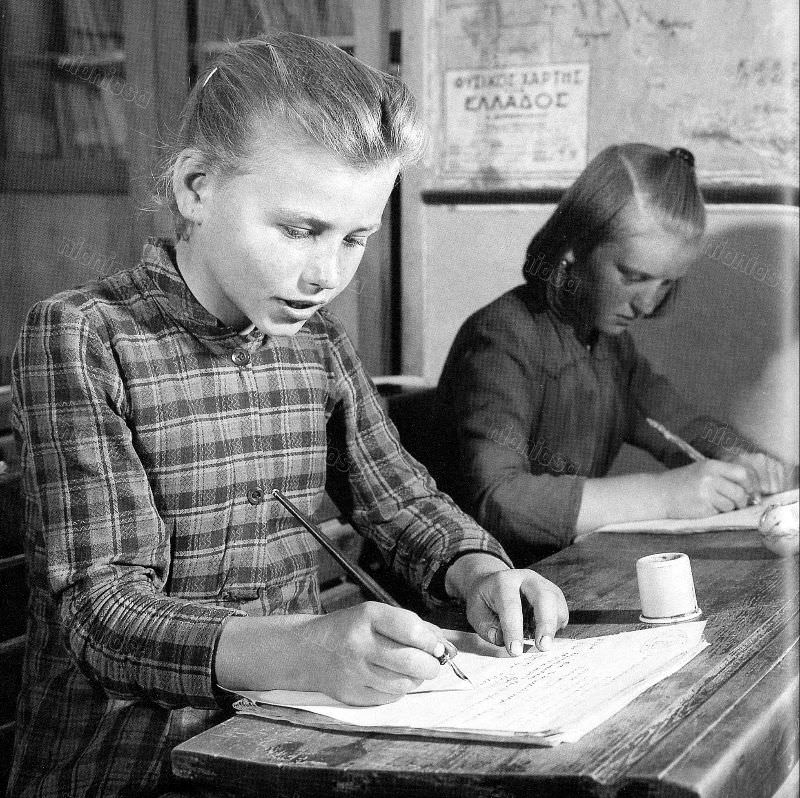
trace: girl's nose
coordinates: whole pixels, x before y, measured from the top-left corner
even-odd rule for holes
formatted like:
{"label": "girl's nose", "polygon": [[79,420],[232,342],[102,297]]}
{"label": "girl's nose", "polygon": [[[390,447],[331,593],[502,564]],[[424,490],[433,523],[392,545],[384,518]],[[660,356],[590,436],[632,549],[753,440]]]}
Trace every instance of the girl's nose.
{"label": "girl's nose", "polygon": [[331,290],[338,287],[341,275],[336,251],[332,249],[319,247],[311,256],[305,265],[302,274],[303,281],[310,287],[316,290]]}
{"label": "girl's nose", "polygon": [[638,317],[643,317],[652,314],[656,307],[659,300],[658,296],[660,291],[660,286],[656,285],[649,288],[640,288],[633,297],[630,303],[634,313]]}

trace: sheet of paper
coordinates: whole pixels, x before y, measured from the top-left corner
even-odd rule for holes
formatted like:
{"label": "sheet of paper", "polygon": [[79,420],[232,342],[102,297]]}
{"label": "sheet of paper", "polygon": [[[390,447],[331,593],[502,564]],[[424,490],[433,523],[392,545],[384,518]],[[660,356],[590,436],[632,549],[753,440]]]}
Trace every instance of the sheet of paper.
{"label": "sheet of paper", "polygon": [[[575,741],[625,706],[646,689],[680,668],[708,644],[702,639],[705,621],[578,640],[556,638],[552,649],[545,653],[532,649],[519,658],[496,658],[460,652],[458,662],[471,679],[475,687],[452,689],[444,667],[438,678],[391,704],[371,707],[351,707],[321,694],[278,691],[245,694],[249,701],[299,709],[367,729],[423,733],[427,730],[453,734],[538,738],[546,745]],[[431,699],[430,690],[437,690],[435,701]]]}
{"label": "sheet of paper", "polygon": [[798,502],[798,488],[784,492],[764,497],[761,503],[738,510],[698,519],[666,519],[610,524],[595,530],[601,532],[642,532],[680,534],[689,534],[699,532],[728,530],[757,529],[760,517],[770,505],[786,505]]}
{"label": "sheet of paper", "polygon": [[[236,694],[256,703],[270,703],[274,705],[291,706],[300,698],[305,702],[307,706],[328,707],[348,706],[331,698],[323,693],[276,690],[270,691],[252,691],[238,690]],[[484,663],[474,674],[470,671],[469,676],[472,683],[459,679],[449,666],[442,667],[435,679],[424,682],[411,693],[414,694],[424,694],[455,691],[471,691],[474,686],[474,680],[485,671],[486,667]],[[459,654],[458,662],[463,663],[467,655]],[[487,660],[487,657],[479,657],[478,660]]]}

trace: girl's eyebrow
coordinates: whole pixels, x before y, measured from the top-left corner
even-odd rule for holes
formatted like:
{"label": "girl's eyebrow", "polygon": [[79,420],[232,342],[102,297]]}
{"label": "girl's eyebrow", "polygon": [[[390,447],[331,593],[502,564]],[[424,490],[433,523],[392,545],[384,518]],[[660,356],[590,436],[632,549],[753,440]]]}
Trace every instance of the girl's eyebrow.
{"label": "girl's eyebrow", "polygon": [[[285,207],[277,207],[275,211],[277,215],[284,217],[296,223],[308,225],[310,227],[317,230],[327,230],[334,226],[330,223],[318,217],[311,215],[299,210]],[[355,229],[350,232],[368,233],[372,234],[382,227],[380,220],[376,224]]]}

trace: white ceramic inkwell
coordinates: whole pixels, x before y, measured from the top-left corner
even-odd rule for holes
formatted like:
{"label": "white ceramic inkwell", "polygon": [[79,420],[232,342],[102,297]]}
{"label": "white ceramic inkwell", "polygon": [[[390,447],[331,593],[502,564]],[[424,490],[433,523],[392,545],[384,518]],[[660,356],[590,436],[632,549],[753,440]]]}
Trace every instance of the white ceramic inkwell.
{"label": "white ceramic inkwell", "polygon": [[702,614],[697,602],[689,558],[685,554],[672,552],[649,555],[638,559],[636,563],[636,571],[641,603],[640,621],[651,624],[666,624],[695,619]]}

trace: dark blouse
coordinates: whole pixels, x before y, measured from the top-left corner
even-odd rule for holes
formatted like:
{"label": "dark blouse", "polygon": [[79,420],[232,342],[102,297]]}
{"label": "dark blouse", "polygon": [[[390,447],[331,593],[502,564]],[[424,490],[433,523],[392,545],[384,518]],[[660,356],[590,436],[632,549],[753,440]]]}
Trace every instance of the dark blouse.
{"label": "dark blouse", "polygon": [[558,318],[532,286],[524,285],[511,290],[471,316],[461,328],[451,348],[438,384],[438,401],[443,425],[451,441],[457,479],[447,486],[459,503],[498,538],[514,558],[525,562],[569,544],[573,540],[585,478],[605,476],[624,441],[639,446],[669,466],[685,465],[687,457],[644,422],[647,416],[659,421],[710,455],[714,453],[707,439],[712,419],[696,418],[665,377],[654,373],[646,359],[637,354],[633,340],[626,332],[618,336],[600,334],[591,347],[581,343],[572,327]]}

